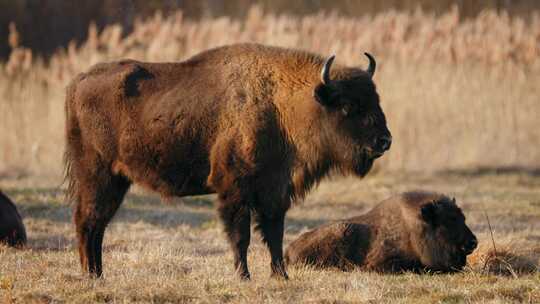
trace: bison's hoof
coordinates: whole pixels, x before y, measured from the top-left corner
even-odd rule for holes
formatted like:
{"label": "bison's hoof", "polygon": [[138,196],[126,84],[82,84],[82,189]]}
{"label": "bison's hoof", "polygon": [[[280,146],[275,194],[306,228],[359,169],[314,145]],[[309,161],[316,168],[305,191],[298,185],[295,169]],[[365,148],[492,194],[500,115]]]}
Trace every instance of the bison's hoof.
{"label": "bison's hoof", "polygon": [[248,272],[242,273],[242,272],[238,274],[240,279],[243,281],[250,281],[251,277],[250,278],[250,273]]}
{"label": "bison's hoof", "polygon": [[84,275],[90,279],[95,280],[102,279],[103,277],[101,273],[99,274],[92,272],[87,272],[82,274]]}

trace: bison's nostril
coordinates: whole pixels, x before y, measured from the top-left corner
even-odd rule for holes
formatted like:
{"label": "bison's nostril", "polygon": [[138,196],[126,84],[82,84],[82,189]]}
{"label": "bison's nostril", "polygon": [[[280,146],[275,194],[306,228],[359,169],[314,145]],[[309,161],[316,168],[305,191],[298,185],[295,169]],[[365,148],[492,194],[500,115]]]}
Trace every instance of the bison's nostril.
{"label": "bison's nostril", "polygon": [[390,146],[391,146],[392,138],[388,136],[382,136],[378,139],[377,144],[377,148],[381,151],[385,151],[389,150]]}
{"label": "bison's nostril", "polygon": [[472,253],[476,248],[478,243],[476,238],[469,240],[464,247],[464,250],[468,253]]}

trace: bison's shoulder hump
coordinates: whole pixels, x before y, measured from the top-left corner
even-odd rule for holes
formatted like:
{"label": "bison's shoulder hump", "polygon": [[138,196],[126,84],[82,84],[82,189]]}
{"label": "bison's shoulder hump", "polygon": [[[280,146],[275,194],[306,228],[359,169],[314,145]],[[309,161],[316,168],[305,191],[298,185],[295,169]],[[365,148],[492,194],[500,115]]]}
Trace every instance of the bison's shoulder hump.
{"label": "bison's shoulder hump", "polygon": [[139,89],[139,85],[138,85],[140,81],[154,78],[153,74],[139,64],[134,63],[129,65],[128,69],[122,74],[122,80],[121,82],[124,94],[127,97],[138,96],[140,93]]}
{"label": "bison's shoulder hump", "polygon": [[105,88],[113,89],[116,96],[131,97],[140,95],[140,81],[154,78],[154,76],[148,69],[144,67],[144,63],[132,60],[123,60],[118,62],[100,63],[93,66],[86,72],[79,74],[70,85],[68,88],[73,86],[82,87],[88,86],[90,93],[95,93],[100,91]]}

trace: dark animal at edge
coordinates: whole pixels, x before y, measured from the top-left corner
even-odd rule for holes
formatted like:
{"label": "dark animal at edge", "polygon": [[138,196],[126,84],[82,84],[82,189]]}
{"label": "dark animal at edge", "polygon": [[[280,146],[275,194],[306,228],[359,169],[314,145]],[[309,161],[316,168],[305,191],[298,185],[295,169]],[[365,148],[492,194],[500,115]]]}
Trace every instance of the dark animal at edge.
{"label": "dark animal at edge", "polygon": [[25,228],[21,217],[15,205],[5,194],[0,191],[0,243],[4,243],[10,246],[16,247],[25,246],[27,239]]}
{"label": "dark animal at edge", "polygon": [[286,264],[306,264],[321,268],[333,267],[345,270],[358,269],[383,272],[398,272],[407,271],[453,272],[461,270],[466,264],[466,257],[473,252],[477,245],[477,239],[465,223],[465,218],[460,208],[456,205],[455,200],[441,194],[422,192],[409,192],[383,201],[366,214],[320,227],[305,233],[288,246],[285,256]]}
{"label": "dark animal at edge", "polygon": [[182,62],[172,63],[148,63],[129,60],[98,64],[75,78],[66,90],[66,145],[65,160],[70,200],[75,202],[74,219],[79,247],[80,261],[83,269],[99,277],[102,273],[102,244],[105,228],[116,212],[131,184],[136,183],[167,197],[219,193],[218,211],[234,255],[234,265],[241,278],[250,278],[246,257],[250,239],[250,223],[252,216],[271,255],[271,274],[288,278],[283,261],[282,244],[285,214],[293,201],[300,199],[322,178],[332,171],[363,176],[367,174],[375,160],[390,148],[391,138],[372,78],[377,63],[368,53],[369,65],[367,71],[337,65],[332,67],[334,56],[326,59],[308,52],[253,44],[240,44],[211,49]]}

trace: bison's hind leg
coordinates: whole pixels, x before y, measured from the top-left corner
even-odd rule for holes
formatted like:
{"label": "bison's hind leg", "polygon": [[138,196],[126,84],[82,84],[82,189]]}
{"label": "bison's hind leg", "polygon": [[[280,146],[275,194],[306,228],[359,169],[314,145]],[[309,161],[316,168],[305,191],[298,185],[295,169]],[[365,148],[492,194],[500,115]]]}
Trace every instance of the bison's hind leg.
{"label": "bison's hind leg", "polygon": [[74,212],[74,220],[76,227],[81,265],[84,271],[88,271],[92,275],[99,277],[102,275],[102,245],[105,229],[107,225],[113,217],[120,205],[130,185],[130,181],[126,178],[122,176],[112,174],[109,166],[96,155],[89,157],[87,155],[83,160],[86,166],[78,165],[78,169],[74,178],[77,178],[77,187],[75,195],[76,200],[76,204]]}
{"label": "bison's hind leg", "polygon": [[250,242],[251,226],[251,212],[248,204],[239,199],[237,199],[233,196],[220,195],[220,199],[218,211],[224,226],[225,231],[234,254],[234,262],[235,268],[241,279],[248,280],[250,279],[250,275],[247,262],[247,253]]}
{"label": "bison's hind leg", "polygon": [[280,212],[271,216],[266,215],[263,210],[258,210],[255,215],[255,220],[257,225],[256,228],[260,231],[263,241],[267,246],[271,256],[271,266],[272,276],[288,279],[288,277],[283,258],[283,246],[284,222],[285,212]]}

